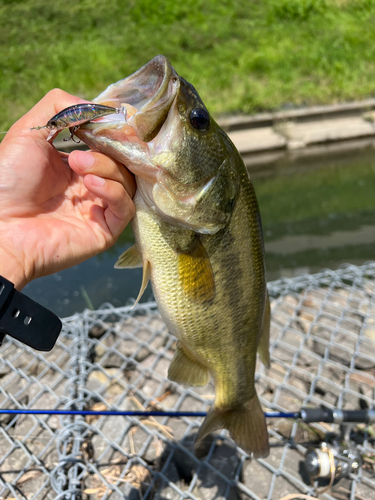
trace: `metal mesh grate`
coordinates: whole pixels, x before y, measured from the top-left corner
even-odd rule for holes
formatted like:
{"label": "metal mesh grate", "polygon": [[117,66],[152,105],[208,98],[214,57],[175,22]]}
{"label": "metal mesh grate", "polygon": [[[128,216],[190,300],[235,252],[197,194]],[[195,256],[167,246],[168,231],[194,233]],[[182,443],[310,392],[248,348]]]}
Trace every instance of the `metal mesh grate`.
{"label": "metal mesh grate", "polygon": [[[310,444],[319,442],[326,433],[338,429],[335,425],[319,424],[308,425],[285,419],[269,421],[271,452],[269,458],[250,461],[224,431],[206,442],[201,460],[193,454],[193,440],[202,418],[69,417],[19,415],[0,416],[0,497],[11,499],[88,499],[98,500],[127,498],[131,500],[162,499],[231,499],[277,500],[288,493],[315,494],[302,466],[305,451]],[[213,384],[197,389],[182,388],[165,377],[176,346],[175,339],[167,331],[154,302],[135,307],[114,308],[108,304],[96,311],[87,311],[64,320],[63,332],[53,352],[42,355],[8,338],[1,349],[1,369],[0,408],[140,409],[207,410],[213,398]],[[351,266],[288,280],[280,280],[269,284],[272,312],[271,369],[257,366],[257,390],[264,409],[296,411],[303,405],[336,407],[344,409],[375,408],[375,262],[360,267]],[[356,436],[360,450],[367,458],[358,475],[340,481],[321,497],[327,499],[375,499],[375,477],[372,462],[375,455],[373,427],[357,426]]]}

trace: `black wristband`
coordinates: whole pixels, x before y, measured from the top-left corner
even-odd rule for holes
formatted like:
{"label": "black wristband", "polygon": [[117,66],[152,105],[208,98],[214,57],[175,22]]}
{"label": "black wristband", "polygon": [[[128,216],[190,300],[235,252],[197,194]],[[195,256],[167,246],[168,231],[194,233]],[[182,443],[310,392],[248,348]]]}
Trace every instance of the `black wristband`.
{"label": "black wristband", "polygon": [[0,343],[5,334],[35,349],[42,351],[50,351],[53,347],[62,328],[61,320],[52,312],[34,301],[14,288],[15,285],[0,275]]}

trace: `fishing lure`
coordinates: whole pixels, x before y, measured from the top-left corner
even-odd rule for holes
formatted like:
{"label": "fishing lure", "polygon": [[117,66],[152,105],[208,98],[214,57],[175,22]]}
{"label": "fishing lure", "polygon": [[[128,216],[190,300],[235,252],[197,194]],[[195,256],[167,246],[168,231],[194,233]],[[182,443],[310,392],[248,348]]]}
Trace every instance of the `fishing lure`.
{"label": "fishing lure", "polygon": [[50,131],[47,141],[49,141],[55,137],[57,133],[66,128],[69,128],[71,133],[70,137],[63,140],[68,140],[72,139],[74,141],[73,136],[75,131],[83,124],[111,114],[124,112],[122,108],[116,108],[94,103],[85,103],[83,104],[78,104],[65,108],[54,116],[43,126],[32,127],[31,130],[38,130],[46,128]]}

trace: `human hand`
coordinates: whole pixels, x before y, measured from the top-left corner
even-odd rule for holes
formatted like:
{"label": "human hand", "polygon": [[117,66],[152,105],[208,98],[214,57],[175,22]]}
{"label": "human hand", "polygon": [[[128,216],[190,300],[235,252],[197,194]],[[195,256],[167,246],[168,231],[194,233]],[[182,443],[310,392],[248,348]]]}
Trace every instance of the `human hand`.
{"label": "human hand", "polygon": [[105,155],[94,152],[73,151],[70,155],[58,151],[46,141],[48,130],[29,130],[34,126],[45,124],[56,113],[69,106],[85,101],[56,89],[51,91],[25,115],[13,125],[0,145],[0,274],[15,284],[16,288],[20,289],[31,280],[73,266],[110,247],[117,239],[134,214],[134,206],[131,198],[135,192],[135,180],[125,167]]}

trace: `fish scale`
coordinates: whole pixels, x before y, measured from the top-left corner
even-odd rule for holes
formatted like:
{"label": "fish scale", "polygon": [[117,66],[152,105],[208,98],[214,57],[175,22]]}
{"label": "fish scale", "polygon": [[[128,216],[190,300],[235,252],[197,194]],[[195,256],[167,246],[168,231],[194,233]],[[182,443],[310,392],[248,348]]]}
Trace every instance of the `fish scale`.
{"label": "fish scale", "polygon": [[212,376],[215,384],[215,401],[200,428],[196,440],[197,448],[206,435],[220,428],[226,428],[240,447],[257,457],[266,457],[269,451],[266,423],[254,386],[254,378],[257,350],[264,364],[269,364],[269,331],[270,311],[267,293],[262,232],[259,210],[254,190],[240,156],[233,144],[212,118],[194,87],[178,75],[164,56],[158,56],[132,75],[110,87],[94,101],[101,103],[109,102],[118,107],[126,96],[132,96],[131,105],[135,111],[125,125],[135,133],[127,134],[120,122],[82,125],[76,135],[93,148],[115,158],[127,166],[136,176],[137,192],[134,199],[136,213],[132,223],[136,244],[120,256],[115,267],[122,268],[143,267],[143,277],[138,302],[150,278],[160,312],[169,330],[178,339],[176,351],[168,372],[169,380],[186,385],[206,385]]}
{"label": "fish scale", "polygon": [[[178,255],[173,249],[172,245],[181,246],[181,240],[192,238],[195,233],[181,232],[174,231],[171,239],[169,227],[147,208],[139,194],[135,197],[136,213],[133,223],[133,229],[143,257],[151,262],[151,279],[156,299],[163,318],[172,334],[186,343],[197,358],[210,366],[212,374],[219,384],[227,387],[216,394],[221,406],[238,405],[252,397],[254,393],[254,373],[242,368],[241,362],[247,366],[255,363],[255,359],[262,320],[264,301],[259,301],[258,296],[265,297],[264,258],[256,201],[250,182],[244,174],[243,187],[229,226],[224,230],[225,234],[205,235],[202,239],[203,245],[206,249],[212,266],[216,282],[227,284],[218,288],[215,298],[210,305],[195,303],[187,297],[179,280]],[[226,382],[218,374],[227,372],[228,368],[232,374]],[[249,229],[252,252],[247,250]],[[242,372],[240,377],[234,376],[238,371]],[[248,350],[241,356],[244,349]],[[235,266],[233,260],[238,260]]]}

